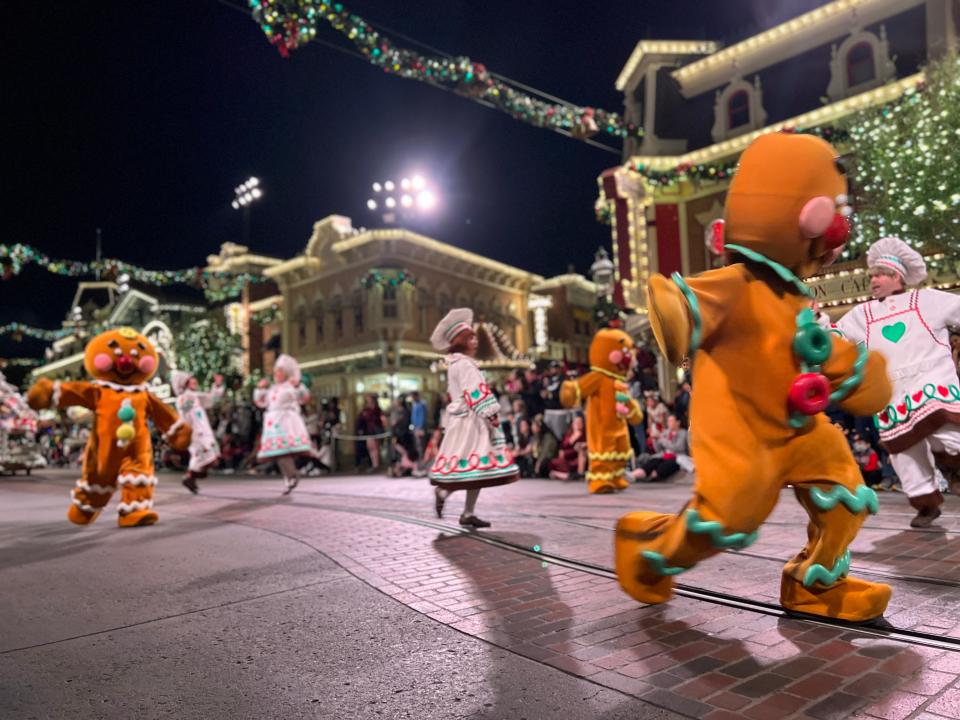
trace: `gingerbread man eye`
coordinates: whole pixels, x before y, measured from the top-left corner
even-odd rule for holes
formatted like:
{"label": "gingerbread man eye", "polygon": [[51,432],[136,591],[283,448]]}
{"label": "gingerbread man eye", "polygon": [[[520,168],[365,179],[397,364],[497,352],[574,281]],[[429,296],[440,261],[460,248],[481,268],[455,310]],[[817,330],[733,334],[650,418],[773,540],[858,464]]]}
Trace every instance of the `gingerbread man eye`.
{"label": "gingerbread man eye", "polygon": [[130,350],[130,355],[134,357],[140,356],[139,355],[139,351],[135,348]]}
{"label": "gingerbread man eye", "polygon": [[122,351],[120,347],[115,347],[113,350],[114,354],[118,356],[122,355]]}

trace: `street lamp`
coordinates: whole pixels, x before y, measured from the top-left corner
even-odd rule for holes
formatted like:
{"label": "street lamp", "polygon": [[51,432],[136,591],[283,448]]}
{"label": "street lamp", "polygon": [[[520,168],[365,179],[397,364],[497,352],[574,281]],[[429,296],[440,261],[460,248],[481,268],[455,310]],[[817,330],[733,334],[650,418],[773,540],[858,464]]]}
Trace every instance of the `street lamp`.
{"label": "street lamp", "polygon": [[231,204],[234,210],[238,210],[243,209],[243,224],[242,243],[246,246],[249,242],[251,208],[252,204],[258,200],[263,196],[263,191],[260,185],[260,180],[256,177],[252,176],[246,181],[234,189],[235,197]]}
{"label": "street lamp", "polygon": [[590,269],[592,279],[595,285],[598,298],[605,298],[613,294],[614,280],[614,264],[610,259],[605,249],[600,247],[595,255],[595,260]]}
{"label": "street lamp", "polygon": [[373,196],[366,201],[367,208],[372,212],[379,212],[384,223],[391,224],[415,218],[431,212],[438,204],[438,195],[425,177],[417,173],[408,177],[403,177],[397,182],[390,180],[372,183]]}

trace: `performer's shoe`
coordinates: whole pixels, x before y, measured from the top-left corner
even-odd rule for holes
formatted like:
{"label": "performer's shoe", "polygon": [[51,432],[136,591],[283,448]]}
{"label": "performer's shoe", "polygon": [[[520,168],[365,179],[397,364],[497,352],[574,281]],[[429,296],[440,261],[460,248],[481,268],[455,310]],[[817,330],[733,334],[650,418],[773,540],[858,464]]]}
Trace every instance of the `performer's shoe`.
{"label": "performer's shoe", "polygon": [[464,527],[481,528],[486,528],[491,526],[491,523],[483,520],[474,515],[460,515],[459,524]]}
{"label": "performer's shoe", "polygon": [[598,480],[589,480],[587,484],[588,492],[592,494],[608,494],[616,492],[617,488],[607,480]]}
{"label": "performer's shoe", "polygon": [[909,500],[911,506],[917,511],[917,515],[910,521],[910,526],[914,528],[929,528],[933,523],[941,514],[941,506],[943,503],[943,497],[940,491],[936,491],[919,496],[910,497]]}
{"label": "performer's shoe", "polygon": [[118,527],[135,527],[153,525],[158,521],[159,517],[157,513],[151,510],[138,510],[118,517]]}
{"label": "performer's shoe", "polygon": [[187,488],[190,492],[194,494],[198,494],[198,486],[195,479],[190,476],[183,478],[182,482],[183,486]]}
{"label": "performer's shoe", "polygon": [[[625,592],[637,601],[650,604],[656,604],[668,601],[672,596],[673,581],[670,576],[651,576],[640,553],[649,547],[650,539],[656,539],[655,531],[670,517],[661,513],[642,511],[627,514],[617,522],[615,537],[615,567],[620,585]],[[652,534],[652,537],[641,540],[639,537]]]}
{"label": "performer's shoe", "polygon": [[930,509],[926,509],[919,511],[915,517],[910,522],[910,526],[913,528],[930,528],[934,522],[942,513],[941,508],[937,507]]}
{"label": "performer's shoe", "polygon": [[833,618],[849,622],[860,623],[872,621],[882,616],[890,599],[892,590],[890,586],[882,583],[873,583],[852,577],[842,578],[832,585],[825,587],[816,582],[811,588],[805,587],[801,582],[784,572],[781,582],[781,604],[787,611],[811,615]]}
{"label": "performer's shoe", "polygon": [[68,510],[67,517],[72,523],[79,525],[85,525],[93,523],[100,514],[100,510],[90,513],[82,510],[75,505],[71,505]]}
{"label": "performer's shoe", "polygon": [[618,490],[623,490],[629,487],[630,483],[624,476],[617,476],[613,481],[614,486]]}
{"label": "performer's shoe", "polygon": [[285,487],[283,491],[283,495],[288,495],[298,486],[299,482],[299,477],[295,477],[291,479],[285,477]]}
{"label": "performer's shoe", "polygon": [[438,519],[442,519],[445,502],[449,494],[446,490],[436,485],[434,489],[435,499],[435,509]]}

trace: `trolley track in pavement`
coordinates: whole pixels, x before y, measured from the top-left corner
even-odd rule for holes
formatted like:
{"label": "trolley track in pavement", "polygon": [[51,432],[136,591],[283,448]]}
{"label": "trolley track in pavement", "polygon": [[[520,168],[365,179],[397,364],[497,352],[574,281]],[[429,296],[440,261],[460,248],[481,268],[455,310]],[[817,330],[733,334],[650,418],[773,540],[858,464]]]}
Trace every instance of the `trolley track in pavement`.
{"label": "trolley track in pavement", "polygon": [[[960,652],[960,638],[946,637],[923,632],[878,625],[860,625],[814,616],[790,613],[775,604],[741,597],[681,583],[674,585],[674,593],[682,597],[710,604],[724,606],[752,613],[787,619],[858,634],[866,637],[956,652]],[[371,508],[360,508],[323,504],[306,504],[315,509],[352,514],[424,527],[449,535],[461,537],[557,566],[616,581],[617,577],[613,569],[602,565],[572,558],[540,549],[536,550],[502,538],[436,521],[401,514],[397,511]],[[369,500],[391,500],[381,496],[359,495],[303,491],[297,494],[318,497],[342,497]],[[251,498],[214,494],[204,492],[203,497],[224,500],[251,502]]]}

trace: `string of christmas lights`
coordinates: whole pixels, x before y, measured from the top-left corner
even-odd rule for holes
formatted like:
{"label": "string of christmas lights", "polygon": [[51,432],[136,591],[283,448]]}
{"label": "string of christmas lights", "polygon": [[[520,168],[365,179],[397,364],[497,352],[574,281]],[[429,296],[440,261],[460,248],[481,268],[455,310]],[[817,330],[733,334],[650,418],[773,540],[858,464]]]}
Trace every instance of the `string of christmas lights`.
{"label": "string of christmas lights", "polygon": [[406,284],[415,286],[417,282],[416,278],[411,275],[408,270],[400,270],[393,271],[371,270],[360,280],[361,286],[367,290],[375,286],[384,287],[390,286],[395,287]]}
{"label": "string of christmas lights", "polygon": [[370,26],[363,18],[347,11],[341,3],[322,0],[248,0],[253,16],[268,39],[283,56],[315,39],[318,24],[325,22],[352,42],[370,64],[390,74],[446,88],[466,97],[485,102],[528,124],[567,132],[580,139],[586,139],[595,134],[602,133],[619,138],[644,136],[642,127],[624,120],[619,114],[595,108],[545,101],[513,86],[489,72],[484,65],[465,56],[453,58],[423,55],[415,51],[397,46],[392,40]]}
{"label": "string of christmas lights", "polygon": [[0,244],[0,262],[5,280],[17,275],[28,265],[36,265],[45,269],[50,273],[66,277],[80,277],[98,275],[109,280],[126,274],[130,280],[156,287],[162,287],[177,284],[188,284],[203,289],[209,301],[217,301],[237,296],[246,284],[262,282],[265,278],[247,273],[237,274],[209,271],[199,267],[171,270],[153,270],[134,265],[118,259],[106,259],[90,261],[81,261],[52,258],[32,246],[17,243],[12,245]]}
{"label": "string of christmas lights", "polygon": [[39,328],[19,322],[14,321],[0,326],[0,336],[11,335],[15,341],[20,342],[24,337],[28,337],[49,342],[62,338],[74,332],[69,329],[58,329],[54,330]]}
{"label": "string of christmas lights", "polygon": [[228,374],[233,370],[237,358],[242,352],[240,336],[229,332],[222,324],[214,322],[196,323],[178,335],[177,342],[177,361],[179,369],[189,372],[197,379],[201,386],[211,385],[215,374]]}

